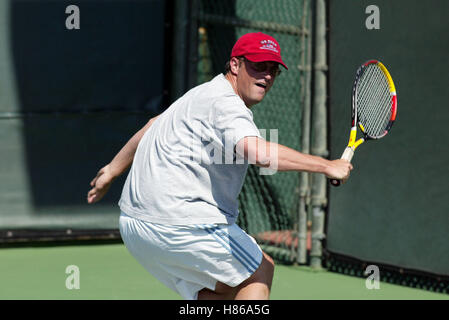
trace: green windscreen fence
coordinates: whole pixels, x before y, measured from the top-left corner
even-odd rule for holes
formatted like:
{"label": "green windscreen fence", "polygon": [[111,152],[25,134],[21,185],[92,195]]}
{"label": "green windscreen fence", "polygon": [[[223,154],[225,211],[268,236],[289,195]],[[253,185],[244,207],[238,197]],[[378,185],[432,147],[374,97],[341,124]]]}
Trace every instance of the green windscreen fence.
{"label": "green windscreen fence", "polygon": [[[238,38],[248,32],[264,32],[276,38],[281,46],[282,56],[289,69],[285,70],[281,67],[282,71],[271,90],[261,103],[251,109],[254,115],[255,123],[268,140],[275,141],[295,149],[301,150],[301,129],[302,113],[306,102],[307,88],[307,74],[310,70],[310,55],[308,51],[310,36],[311,1],[281,0],[282,1],[260,0],[256,2],[249,0],[223,1],[205,1],[198,1],[197,13],[199,33],[197,84],[207,81],[224,71],[225,63],[229,60],[232,47]],[[250,165],[239,199],[240,203],[240,212],[238,223],[244,230],[253,235],[263,244],[270,245],[267,249],[276,258],[286,261],[294,261],[298,236],[296,232],[300,181],[299,174],[294,172],[279,172],[273,175],[262,175],[258,167]]]}
{"label": "green windscreen fence", "polygon": [[144,125],[150,117],[162,111],[166,91],[164,74],[165,52],[165,1],[99,1],[93,0],[76,2],[78,9],[79,29],[67,29],[66,21],[76,19],[73,11],[67,9],[74,2],[66,1],[6,1],[0,1],[0,151],[0,231],[10,230],[6,235],[14,235],[14,230],[37,229],[117,229],[119,213],[117,204],[126,175],[117,180],[105,198],[94,206],[87,205],[86,200],[89,184],[101,167],[108,163],[132,135]]}
{"label": "green windscreen fence", "polygon": [[[437,0],[430,2],[416,1],[376,1],[380,14],[380,29],[367,30],[365,23],[370,14],[365,13],[366,8],[373,3],[369,1],[348,1],[330,1],[329,11],[330,93],[331,153],[333,158],[339,157],[347,142],[350,122],[350,100],[352,83],[357,67],[368,59],[378,59],[386,65],[395,81],[398,97],[398,110],[397,119],[389,135],[381,140],[367,142],[358,149],[353,159],[354,170],[348,182],[339,188],[330,188],[330,196],[326,247],[329,252],[369,263],[396,267],[406,274],[407,270],[449,277],[449,254],[447,241],[449,232],[449,204],[447,196],[449,176],[449,151],[447,147],[449,114],[448,105],[449,97],[448,82],[449,23],[447,19],[449,4],[446,0]],[[381,278],[385,275],[381,266]]]}
{"label": "green windscreen fence", "polygon": [[[310,102],[311,38],[312,0],[258,0],[212,1],[106,1],[88,0],[78,2],[80,29],[66,29],[66,20],[74,21],[73,11],[66,11],[71,1],[38,1],[0,1],[0,49],[0,145],[2,149],[0,176],[0,236],[8,236],[19,230],[81,230],[106,229],[117,230],[119,212],[117,204],[126,175],[117,179],[104,199],[95,205],[87,205],[86,200],[89,183],[101,167],[109,162],[130,137],[152,117],[166,108],[182,86],[192,86],[209,80],[223,70],[234,43],[243,33],[261,31],[274,36],[281,45],[283,58],[290,70],[283,71],[265,100],[253,109],[256,123],[268,139],[301,151],[302,115],[305,105]],[[278,249],[274,254],[286,261],[293,261],[297,244],[297,217],[300,181],[298,173],[278,173],[274,175],[261,175],[258,167],[250,166],[240,198],[240,216],[238,223],[262,242]],[[166,27],[174,22],[175,28],[189,27],[188,32],[176,34]],[[181,70],[183,61],[189,61],[186,70],[196,69],[191,75]],[[169,96],[172,84],[177,84],[173,96]],[[182,45],[189,50],[177,50]]]}

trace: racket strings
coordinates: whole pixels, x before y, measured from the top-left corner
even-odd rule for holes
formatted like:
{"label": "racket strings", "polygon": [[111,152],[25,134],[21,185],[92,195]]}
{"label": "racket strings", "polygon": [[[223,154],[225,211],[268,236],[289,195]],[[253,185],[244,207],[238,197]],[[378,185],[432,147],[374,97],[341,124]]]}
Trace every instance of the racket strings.
{"label": "racket strings", "polygon": [[[382,110],[384,111],[384,115],[380,114],[377,118],[375,123],[375,127],[377,127],[384,131],[386,127],[391,116],[391,97],[389,85],[387,80],[384,74],[379,72],[380,73],[382,88],[378,94],[375,98],[377,99],[379,105],[382,106]],[[380,68],[375,68],[378,69]]]}
{"label": "racket strings", "polygon": [[[378,102],[375,106],[373,102],[374,107],[370,109],[368,119],[372,119],[372,124],[367,126],[370,128],[375,128],[377,134],[381,134],[386,127],[387,123],[385,123],[385,120],[388,120],[390,115],[389,113],[389,109],[378,108],[387,105],[390,97],[388,84],[384,78],[383,73],[379,72],[376,72],[376,90],[373,90],[373,93],[370,97],[369,101]],[[388,111],[385,113],[378,111]],[[376,130],[383,130],[380,132]],[[376,67],[372,69],[377,69]]]}
{"label": "racket strings", "polygon": [[387,126],[391,117],[391,97],[389,84],[384,74],[377,65],[368,65],[358,82],[356,95],[357,107],[357,114],[358,120],[363,126],[367,135],[373,137],[380,137],[384,135]]}
{"label": "racket strings", "polygon": [[[358,90],[358,106],[361,114],[366,119],[360,119],[366,123],[367,118],[372,119],[375,115],[376,110],[373,106],[372,101],[376,101],[376,97],[378,97],[380,92],[381,86],[377,85],[373,86],[372,84],[378,84],[379,82],[379,75],[373,72],[373,68],[370,68],[365,71],[366,72],[365,77],[361,80],[360,85],[360,90]],[[372,83],[368,81],[363,81],[369,78],[372,77]]]}
{"label": "racket strings", "polygon": [[[375,90],[372,90],[372,94],[368,98],[366,105],[370,106],[366,125],[368,129],[372,129],[370,133],[371,135],[376,136],[383,134],[390,116],[390,95],[389,86],[383,74],[377,67],[373,66],[371,69],[375,72],[372,73],[375,75],[373,83]],[[362,109],[363,111],[363,104]]]}
{"label": "racket strings", "polygon": [[[375,67],[370,67],[364,79],[372,78],[372,82],[367,81],[363,81],[364,86],[360,93],[361,100],[360,107],[360,114],[364,116],[365,119],[361,119],[361,121],[365,120],[364,122],[368,129],[374,128],[378,128],[382,119],[383,114],[379,108],[379,105],[382,106],[386,97],[383,93],[388,89],[388,98],[389,96],[389,92],[388,83],[383,82],[383,74],[375,71],[380,71]],[[385,84],[387,85],[385,88]]]}

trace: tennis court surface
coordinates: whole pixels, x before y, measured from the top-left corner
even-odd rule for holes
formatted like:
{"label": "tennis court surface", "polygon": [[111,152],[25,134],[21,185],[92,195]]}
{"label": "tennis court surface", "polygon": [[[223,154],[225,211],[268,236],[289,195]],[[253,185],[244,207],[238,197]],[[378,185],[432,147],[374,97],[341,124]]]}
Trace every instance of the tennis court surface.
{"label": "tennis court surface", "polygon": [[[11,248],[0,248],[0,300],[19,299],[32,300],[36,299],[43,300],[51,299],[58,300],[98,299],[105,300],[115,299],[126,300],[137,300],[145,299],[154,300],[180,300],[180,296],[165,287],[143,269],[128,252],[123,244],[106,244],[102,245],[82,245]],[[277,265],[274,278],[271,297],[272,300],[410,300],[449,300],[449,295],[380,282],[380,289],[368,290],[365,285],[365,279],[347,276],[325,271],[316,272],[307,267]],[[76,266],[78,270],[79,289],[69,287],[75,283],[73,269],[69,266]]]}

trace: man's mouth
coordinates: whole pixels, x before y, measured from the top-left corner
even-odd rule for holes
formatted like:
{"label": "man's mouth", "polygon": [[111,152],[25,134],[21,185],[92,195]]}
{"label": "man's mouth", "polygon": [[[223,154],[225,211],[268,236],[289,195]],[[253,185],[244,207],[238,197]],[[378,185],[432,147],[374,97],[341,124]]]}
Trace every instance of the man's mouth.
{"label": "man's mouth", "polygon": [[256,86],[266,89],[267,87],[267,85],[263,83],[256,83]]}

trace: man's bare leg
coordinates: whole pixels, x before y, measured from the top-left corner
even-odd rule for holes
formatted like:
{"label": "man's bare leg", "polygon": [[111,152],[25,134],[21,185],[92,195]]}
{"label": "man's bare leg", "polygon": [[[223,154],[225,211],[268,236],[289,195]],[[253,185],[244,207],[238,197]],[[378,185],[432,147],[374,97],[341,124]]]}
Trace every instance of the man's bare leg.
{"label": "man's bare leg", "polygon": [[267,254],[263,253],[262,261],[259,267],[254,274],[238,286],[234,288],[220,282],[217,282],[215,291],[204,289],[198,293],[198,300],[233,300],[231,299],[240,300],[268,300],[269,298],[271,287],[274,271],[274,262]]}
{"label": "man's bare leg", "polygon": [[263,256],[262,261],[259,267],[253,275],[238,286],[238,291],[234,299],[237,300],[268,300],[270,294],[273,276],[274,274],[274,262],[270,256],[263,252]]}
{"label": "man's bare leg", "polygon": [[232,300],[234,299],[237,292],[237,287],[231,287],[227,285],[220,282],[217,282],[216,286],[215,291],[205,288],[198,292],[198,300]]}

